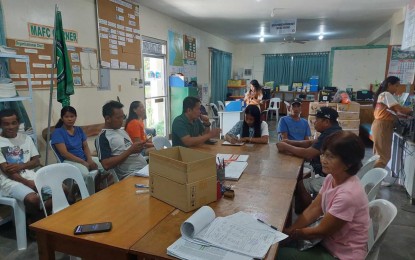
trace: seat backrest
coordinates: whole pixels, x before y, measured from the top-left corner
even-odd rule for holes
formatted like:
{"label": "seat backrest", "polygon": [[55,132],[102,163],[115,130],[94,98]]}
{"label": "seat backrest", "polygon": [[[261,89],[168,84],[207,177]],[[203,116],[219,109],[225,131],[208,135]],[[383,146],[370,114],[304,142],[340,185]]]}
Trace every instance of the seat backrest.
{"label": "seat backrest", "polygon": [[[50,187],[52,194],[52,212],[55,213],[69,206],[67,199],[63,190],[62,184],[64,180],[69,179],[73,179],[78,185],[81,194],[82,200],[90,196],[87,189],[82,175],[79,169],[72,165],[67,163],[59,163],[45,166],[41,168],[36,172],[35,183],[37,190],[41,191],[43,187]],[[47,213],[42,199],[43,208],[47,217]]]}
{"label": "seat backrest", "polygon": [[269,105],[269,109],[270,109],[273,110],[271,109],[275,110],[280,108],[280,104],[281,100],[280,98],[271,98]]}
{"label": "seat backrest", "polygon": [[153,144],[156,150],[159,150],[172,147],[171,143],[170,142],[166,137],[162,136],[157,136],[153,138]]}
{"label": "seat backrest", "polygon": [[210,105],[212,112],[215,117],[218,117],[218,110],[217,106],[213,103],[210,103]]}
{"label": "seat backrest", "polygon": [[50,147],[53,152],[58,163],[62,163],[62,162],[58,154],[58,150],[57,152],[56,148],[52,143],[52,141],[49,141],[49,143]]}
{"label": "seat backrest", "polygon": [[387,175],[388,174],[386,170],[381,168],[375,168],[370,170],[365,174],[361,180],[361,183],[368,197],[368,200],[371,201],[375,198],[379,190],[382,181]]}
{"label": "seat backrest", "polygon": [[284,102],[286,109],[286,114],[289,115],[291,111],[291,104],[289,102],[285,101]]}
{"label": "seat backrest", "polygon": [[223,102],[222,101],[218,101],[217,100],[218,104],[219,111],[225,111],[225,106]]}
{"label": "seat backrest", "polygon": [[376,162],[380,157],[379,155],[373,155],[372,157],[367,160],[367,161],[361,168],[356,175],[357,176],[361,179],[369,170],[373,169],[374,165]]}
{"label": "seat backrest", "polygon": [[388,227],[393,221],[397,214],[397,209],[395,205],[388,201],[383,199],[377,199],[369,202],[369,211],[370,219],[371,223],[369,228],[368,253],[366,259],[376,259],[379,252],[379,247],[384,237],[384,233]]}

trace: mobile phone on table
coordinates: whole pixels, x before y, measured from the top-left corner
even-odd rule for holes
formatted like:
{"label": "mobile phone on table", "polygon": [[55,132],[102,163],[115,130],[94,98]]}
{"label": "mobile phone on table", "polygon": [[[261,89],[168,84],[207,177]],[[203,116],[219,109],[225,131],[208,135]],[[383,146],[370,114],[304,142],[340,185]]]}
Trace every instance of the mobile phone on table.
{"label": "mobile phone on table", "polygon": [[74,232],[75,235],[85,234],[94,233],[106,232],[110,231],[112,227],[112,223],[110,222],[102,222],[104,223],[85,224],[76,226]]}

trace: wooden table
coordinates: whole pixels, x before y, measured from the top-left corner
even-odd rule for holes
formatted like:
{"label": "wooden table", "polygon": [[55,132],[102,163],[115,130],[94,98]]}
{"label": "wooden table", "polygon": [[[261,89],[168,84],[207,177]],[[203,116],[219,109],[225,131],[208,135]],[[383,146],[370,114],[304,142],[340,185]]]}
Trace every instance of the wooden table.
{"label": "wooden table", "polygon": [[[291,210],[291,203],[296,183],[296,179],[302,159],[280,154],[274,144],[266,145],[257,144],[252,147],[244,145],[240,147],[232,146],[224,146],[218,144],[214,145],[204,145],[196,149],[215,154],[219,153],[246,154],[250,155],[248,162],[248,166],[238,182],[227,181],[226,184],[234,184],[235,195],[235,199],[227,199],[223,198],[216,202],[209,204],[214,210],[217,216],[226,216],[241,211],[247,212],[275,226],[281,231]],[[179,210],[175,210],[165,219],[141,239],[131,247],[131,254],[137,255],[137,259],[174,259],[166,254],[166,249],[181,236],[180,231],[180,225],[195,212],[185,213]],[[278,245],[274,244],[267,254],[266,259],[275,259]]]}
{"label": "wooden table", "polygon": [[[173,207],[146,194],[135,195],[135,183],[143,183],[148,184],[148,178],[131,177],[113,185],[106,189],[59,212],[37,222],[30,226],[36,233],[40,259],[54,259],[54,250],[72,255],[79,256],[85,259],[130,259],[129,252],[130,247],[158,224],[163,219],[175,210]],[[81,224],[85,224],[103,222],[111,221],[113,226],[110,232],[74,236],[73,234],[75,226]]]}

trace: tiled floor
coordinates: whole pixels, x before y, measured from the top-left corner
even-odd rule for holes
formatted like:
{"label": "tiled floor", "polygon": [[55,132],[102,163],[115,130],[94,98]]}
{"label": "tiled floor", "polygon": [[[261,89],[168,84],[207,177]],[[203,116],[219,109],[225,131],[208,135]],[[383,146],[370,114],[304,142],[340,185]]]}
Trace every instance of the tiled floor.
{"label": "tiled floor", "polygon": [[[409,205],[409,199],[403,186],[395,184],[390,187],[382,187],[377,197],[389,200],[397,206],[398,210],[398,214],[388,230],[384,239],[380,250],[379,259],[384,260],[414,259],[415,253],[415,225],[415,213],[406,211],[401,208],[404,206],[409,207],[409,209],[415,212],[415,205]],[[28,238],[28,246],[27,250],[17,251],[16,246],[14,223],[10,222],[0,226],[0,259],[20,259],[25,260],[38,259],[37,243],[32,239]],[[277,139],[275,130],[276,126],[276,121],[269,121],[270,139],[270,145],[274,145]],[[366,150],[366,159],[372,156],[372,150],[369,143]],[[58,252],[55,259],[69,259],[69,257]],[[0,214],[1,216],[1,207]]]}

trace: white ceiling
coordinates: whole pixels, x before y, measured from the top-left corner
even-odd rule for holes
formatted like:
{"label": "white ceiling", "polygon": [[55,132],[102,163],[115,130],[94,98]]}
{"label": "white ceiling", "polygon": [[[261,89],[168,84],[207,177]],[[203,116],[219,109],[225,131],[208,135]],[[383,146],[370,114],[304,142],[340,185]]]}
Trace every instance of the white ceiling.
{"label": "white ceiling", "polygon": [[[394,13],[406,6],[410,0],[137,0],[142,5],[167,15],[202,30],[236,43],[254,43],[259,42],[261,26],[265,27],[265,42],[282,41],[288,35],[270,35],[270,22],[277,19],[297,18],[297,32],[292,36],[299,40],[317,40],[322,26],[325,39],[365,38],[391,18]],[[274,17],[270,16],[274,13]]]}

